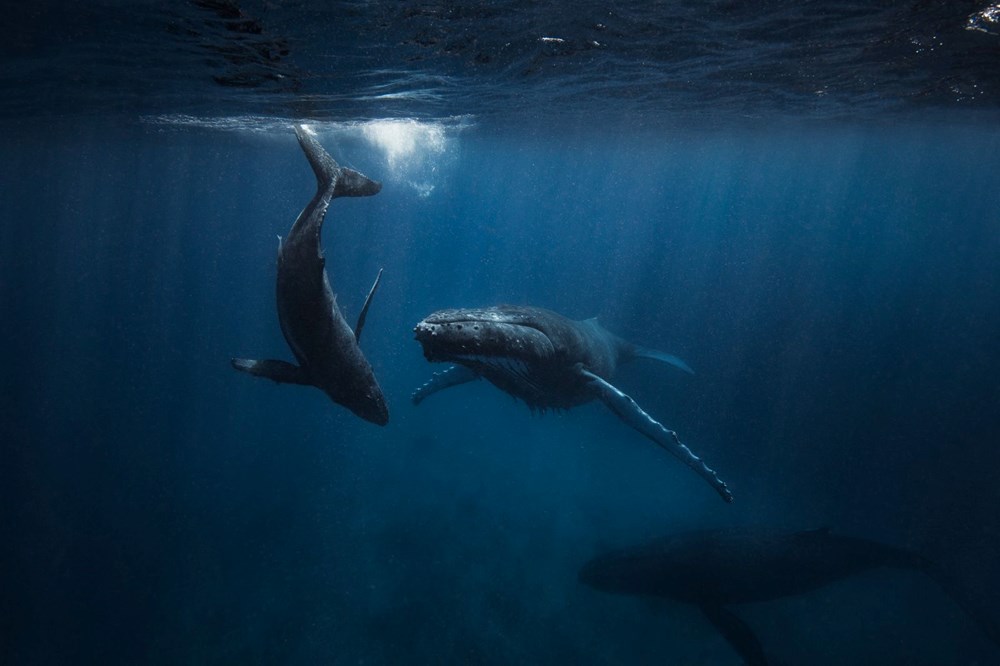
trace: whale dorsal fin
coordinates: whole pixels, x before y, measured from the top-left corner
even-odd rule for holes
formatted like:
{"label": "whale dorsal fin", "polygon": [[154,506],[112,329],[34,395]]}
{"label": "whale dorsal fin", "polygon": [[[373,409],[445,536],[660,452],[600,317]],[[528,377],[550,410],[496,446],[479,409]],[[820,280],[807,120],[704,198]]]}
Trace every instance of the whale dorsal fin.
{"label": "whale dorsal fin", "polygon": [[376,278],[366,298],[358,318],[357,324],[354,330],[356,342],[360,343],[360,337],[367,315],[367,313],[373,297],[378,286],[383,272],[381,267]]}
{"label": "whale dorsal fin", "polygon": [[652,359],[671,365],[681,370],[690,374],[694,374],[693,370],[688,364],[678,357],[664,352],[635,345],[633,345],[630,356]]}

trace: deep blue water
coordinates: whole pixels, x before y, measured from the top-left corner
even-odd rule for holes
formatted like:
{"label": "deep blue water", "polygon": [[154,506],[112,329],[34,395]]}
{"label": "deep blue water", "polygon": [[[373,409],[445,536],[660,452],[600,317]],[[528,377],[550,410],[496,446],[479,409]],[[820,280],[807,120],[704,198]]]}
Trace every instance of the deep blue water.
{"label": "deep blue water", "polygon": [[[1000,142],[993,97],[863,105],[863,118],[849,119],[854,90],[839,97],[833,114],[791,102],[778,113],[749,93],[716,98],[720,123],[694,120],[710,86],[679,114],[651,115],[647,105],[598,104],[601,80],[591,81],[564,123],[549,109],[505,106],[518,90],[533,100],[545,86],[523,83],[492,59],[499,72],[459,72],[497,95],[477,101],[439,91],[441,106],[392,107],[352,91],[349,114],[321,112],[301,90],[267,91],[228,98],[232,86],[190,83],[194,110],[161,89],[148,97],[133,87],[112,102],[114,85],[64,74],[50,80],[55,109],[41,83],[5,104],[0,129],[0,346],[5,352],[0,409],[0,663],[739,664],[736,654],[690,605],[605,595],[577,583],[579,566],[600,551],[691,528],[763,525],[793,530],[823,527],[912,549],[944,566],[987,614],[999,621],[1000,470]],[[615,382],[716,467],[737,498],[727,506],[698,477],[595,404],[538,416],[485,382],[449,390],[414,408],[407,396],[433,372],[413,338],[412,326],[434,309],[504,303],[542,305],[578,319],[594,316],[628,340],[676,354],[695,367],[694,377],[640,361],[623,367]],[[339,160],[385,183],[378,197],[334,201],[323,233],[330,275],[348,320],[352,322],[379,267],[386,268],[362,344],[389,399],[390,423],[384,429],[365,423],[315,390],[255,380],[231,370],[232,356],[291,358],[274,313],[275,250],[316,185],[288,124],[299,117],[315,120],[321,141]],[[917,572],[871,571],[805,595],[740,608],[774,664],[1000,664],[1000,651],[950,598]],[[66,54],[31,57],[34,37],[22,39],[3,72],[61,70]],[[911,80],[992,83],[971,59]],[[170,35],[154,14],[106,30]],[[301,19],[301,3],[274,4],[268,16],[290,30]],[[859,11],[849,42],[865,31],[863,4],[828,3],[835,15]],[[770,2],[768,19],[796,25],[799,14]],[[422,76],[442,63],[409,59],[396,64]],[[410,17],[387,11],[368,30],[383,31]],[[603,65],[612,68],[639,56],[626,48]],[[791,62],[784,53],[759,56],[773,69]],[[463,30],[494,15],[459,14]],[[997,40],[991,23],[969,35]],[[421,119],[377,124],[362,121],[393,116]]]}

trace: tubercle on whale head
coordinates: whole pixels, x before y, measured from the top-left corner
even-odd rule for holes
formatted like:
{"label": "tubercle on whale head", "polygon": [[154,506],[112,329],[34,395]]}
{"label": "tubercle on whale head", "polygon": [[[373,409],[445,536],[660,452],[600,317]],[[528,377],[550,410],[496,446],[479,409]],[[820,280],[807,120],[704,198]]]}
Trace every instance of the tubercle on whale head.
{"label": "tubercle on whale head", "polygon": [[434,313],[422,320],[414,327],[415,339],[422,345],[425,357],[430,361],[474,362],[478,358],[502,357],[531,363],[543,361],[553,354],[553,345],[543,331],[515,318],[505,317],[502,312],[494,310],[446,310]]}
{"label": "tubercle on whale head", "polygon": [[425,319],[414,328],[415,338],[421,345],[425,356],[429,361],[448,360],[470,355],[510,355],[514,348],[513,344],[507,344],[517,339],[498,336],[496,331],[484,331],[482,324],[471,322],[428,323]]}

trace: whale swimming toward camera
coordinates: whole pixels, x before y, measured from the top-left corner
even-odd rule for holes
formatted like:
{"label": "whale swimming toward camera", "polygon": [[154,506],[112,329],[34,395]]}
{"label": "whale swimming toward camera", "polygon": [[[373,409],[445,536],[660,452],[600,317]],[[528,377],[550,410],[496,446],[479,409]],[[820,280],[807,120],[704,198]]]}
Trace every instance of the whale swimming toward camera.
{"label": "whale swimming toward camera", "polygon": [[1000,646],[1000,632],[995,624],[932,562],[914,553],[870,540],[832,534],[826,529],[795,532],[746,528],[742,529],[682,533],[653,541],[639,546],[603,554],[587,562],[578,573],[579,581],[591,587],[610,593],[672,599],[698,606],[748,665],[761,666],[767,663],[763,649],[750,627],[727,606],[738,604],[766,601],[802,594],[846,577],[871,569],[887,567],[919,570],[931,577],[984,631],[991,640]]}
{"label": "whale swimming toward camera", "polygon": [[370,365],[358,345],[371,301],[379,283],[381,269],[367,296],[354,329],[349,327],[337,305],[326,270],[326,264],[320,243],[322,227],[331,200],[338,197],[357,197],[374,195],[380,191],[382,185],[353,170],[339,166],[305,127],[300,125],[295,127],[296,136],[317,178],[317,192],[299,215],[285,239],[279,239],[276,294],[278,316],[282,332],[299,365],[279,360],[231,359],[234,369],[277,382],[313,386],[323,391],[336,403],[344,406],[365,420],[382,426],[388,422],[388,411],[383,394]]}
{"label": "whale swimming toward camera", "polygon": [[452,309],[435,312],[418,323],[413,331],[428,361],[454,363],[453,367],[436,374],[413,394],[412,399],[416,405],[430,395],[446,388],[482,378],[523,401],[532,409],[566,409],[596,399],[600,400],[625,422],[688,465],[701,476],[729,503],[733,495],[716,473],[680,441],[676,433],[666,428],[639,407],[634,400],[610,383],[619,364],[637,358],[651,358],[691,373],[690,367],[677,357],[629,343],[606,330],[594,319],[576,321],[539,307],[503,305],[481,309]]}

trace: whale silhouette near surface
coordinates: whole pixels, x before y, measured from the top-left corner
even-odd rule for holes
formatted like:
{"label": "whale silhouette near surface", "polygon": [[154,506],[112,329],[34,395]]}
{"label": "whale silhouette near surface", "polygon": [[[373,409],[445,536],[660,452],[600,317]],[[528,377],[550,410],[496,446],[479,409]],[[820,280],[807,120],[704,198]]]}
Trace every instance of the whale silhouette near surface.
{"label": "whale silhouette near surface", "polygon": [[276,291],[277,311],[282,332],[299,365],[280,360],[257,360],[234,358],[231,363],[235,369],[277,382],[313,386],[323,391],[336,403],[345,406],[361,418],[379,425],[386,425],[389,416],[385,399],[369,362],[360,349],[359,342],[369,307],[381,277],[381,269],[368,294],[354,330],[347,324],[337,304],[326,269],[326,262],[319,242],[329,203],[336,198],[370,196],[380,192],[381,184],[355,171],[338,165],[305,126],[299,124],[295,129],[296,136],[317,178],[317,192],[296,219],[287,236],[279,242]]}

